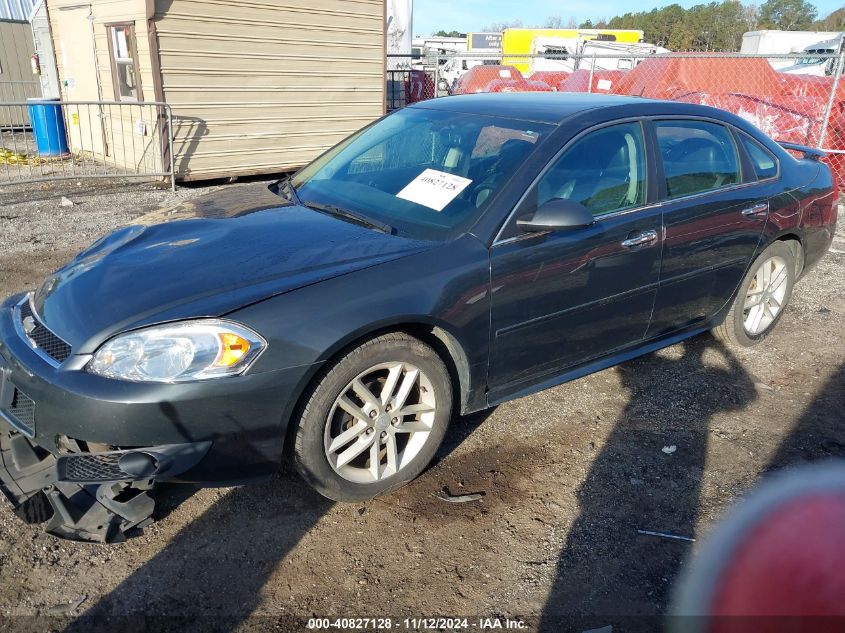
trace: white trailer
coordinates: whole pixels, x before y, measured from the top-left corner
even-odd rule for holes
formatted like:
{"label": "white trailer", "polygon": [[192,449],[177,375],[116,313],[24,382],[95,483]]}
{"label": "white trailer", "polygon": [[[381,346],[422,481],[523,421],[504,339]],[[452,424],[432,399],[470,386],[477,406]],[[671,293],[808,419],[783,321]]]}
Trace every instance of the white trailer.
{"label": "white trailer", "polygon": [[442,69],[449,59],[455,56],[466,53],[467,47],[467,37],[449,37],[432,36],[428,37],[414,37],[412,43],[413,60],[412,69],[432,71],[439,65]]}
{"label": "white trailer", "polygon": [[413,0],[387,0],[386,4],[387,12],[386,36],[387,52],[387,70],[397,70],[411,67],[412,46],[413,34],[412,26],[413,6]]}
{"label": "white trailer", "polygon": [[532,43],[532,56],[529,62],[529,69],[531,73],[539,71],[563,71],[572,72],[581,68],[600,70],[628,70],[633,68],[646,58],[657,54],[670,53],[669,49],[647,43],[628,43],[589,39],[585,40],[579,39],[544,37],[537,37]]}
{"label": "white trailer", "polygon": [[430,36],[428,37],[415,37],[412,42],[413,47],[422,49],[424,51],[429,51],[441,54],[467,52],[467,37],[448,37]]}
{"label": "white trailer", "polygon": [[837,37],[811,45],[805,48],[803,52],[805,56],[797,60],[794,64],[781,69],[781,72],[792,74],[804,74],[818,76],[833,75],[837,58],[832,56],[842,54],[845,34],[839,33]]}
{"label": "white trailer", "polygon": [[[740,52],[746,54],[778,54],[782,55],[800,53],[815,44],[841,36],[841,32],[801,31],[759,30],[744,33]],[[782,70],[795,64],[795,60],[786,59],[770,58],[769,62],[777,70]]]}

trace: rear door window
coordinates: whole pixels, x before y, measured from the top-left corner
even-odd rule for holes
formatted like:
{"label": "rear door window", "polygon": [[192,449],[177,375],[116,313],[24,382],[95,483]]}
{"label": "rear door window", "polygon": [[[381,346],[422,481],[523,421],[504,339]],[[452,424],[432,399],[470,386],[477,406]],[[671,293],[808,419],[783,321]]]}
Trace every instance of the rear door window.
{"label": "rear door window", "polygon": [[669,121],[655,121],[655,127],[659,148],[662,158],[668,198],[676,198],[714,190],[741,182],[740,166],[736,146],[728,129],[720,124],[694,120],[673,120]]}
{"label": "rear door window", "polygon": [[749,157],[757,180],[764,180],[775,177],[778,172],[778,166],[777,159],[766,149],[749,137],[744,134],[740,134],[741,142]]}

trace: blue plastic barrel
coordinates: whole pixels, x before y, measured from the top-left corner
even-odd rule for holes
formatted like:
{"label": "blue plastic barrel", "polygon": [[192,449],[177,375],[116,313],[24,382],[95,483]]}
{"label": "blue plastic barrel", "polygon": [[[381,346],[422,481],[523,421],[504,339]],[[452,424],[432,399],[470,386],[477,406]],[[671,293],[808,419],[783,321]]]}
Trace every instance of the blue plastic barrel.
{"label": "blue plastic barrel", "polygon": [[32,98],[27,100],[29,116],[39,156],[61,156],[69,153],[65,126],[61,106],[58,99],[50,99]]}

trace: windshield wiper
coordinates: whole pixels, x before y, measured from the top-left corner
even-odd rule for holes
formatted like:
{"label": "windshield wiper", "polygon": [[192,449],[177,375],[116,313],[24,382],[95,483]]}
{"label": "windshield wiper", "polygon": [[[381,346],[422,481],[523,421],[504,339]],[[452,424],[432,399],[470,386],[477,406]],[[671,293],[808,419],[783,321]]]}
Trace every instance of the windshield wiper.
{"label": "windshield wiper", "polygon": [[342,218],[355,223],[377,230],[386,234],[393,234],[393,227],[388,224],[368,217],[362,214],[333,205],[308,201],[310,202],[300,202],[301,205],[327,214]]}

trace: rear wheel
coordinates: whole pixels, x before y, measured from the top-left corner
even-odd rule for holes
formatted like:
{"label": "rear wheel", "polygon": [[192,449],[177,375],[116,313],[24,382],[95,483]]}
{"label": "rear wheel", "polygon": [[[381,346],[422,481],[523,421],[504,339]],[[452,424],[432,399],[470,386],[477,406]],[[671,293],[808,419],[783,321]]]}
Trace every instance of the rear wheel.
{"label": "rear wheel", "polygon": [[417,476],[433,458],[444,437],[452,409],[452,390],[448,371],[436,352],[422,341],[402,333],[390,333],[370,340],[346,353],[322,371],[311,391],[299,421],[294,444],[294,462],[304,479],[323,495],[333,500],[348,501],[367,499],[402,486]]}
{"label": "rear wheel", "polygon": [[773,330],[783,313],[791,297],[795,277],[796,263],[792,250],[783,242],[775,242],[765,249],[757,258],[744,279],[733,305],[724,322],[713,330],[714,334],[726,343],[738,347],[750,347],[764,340]]}

